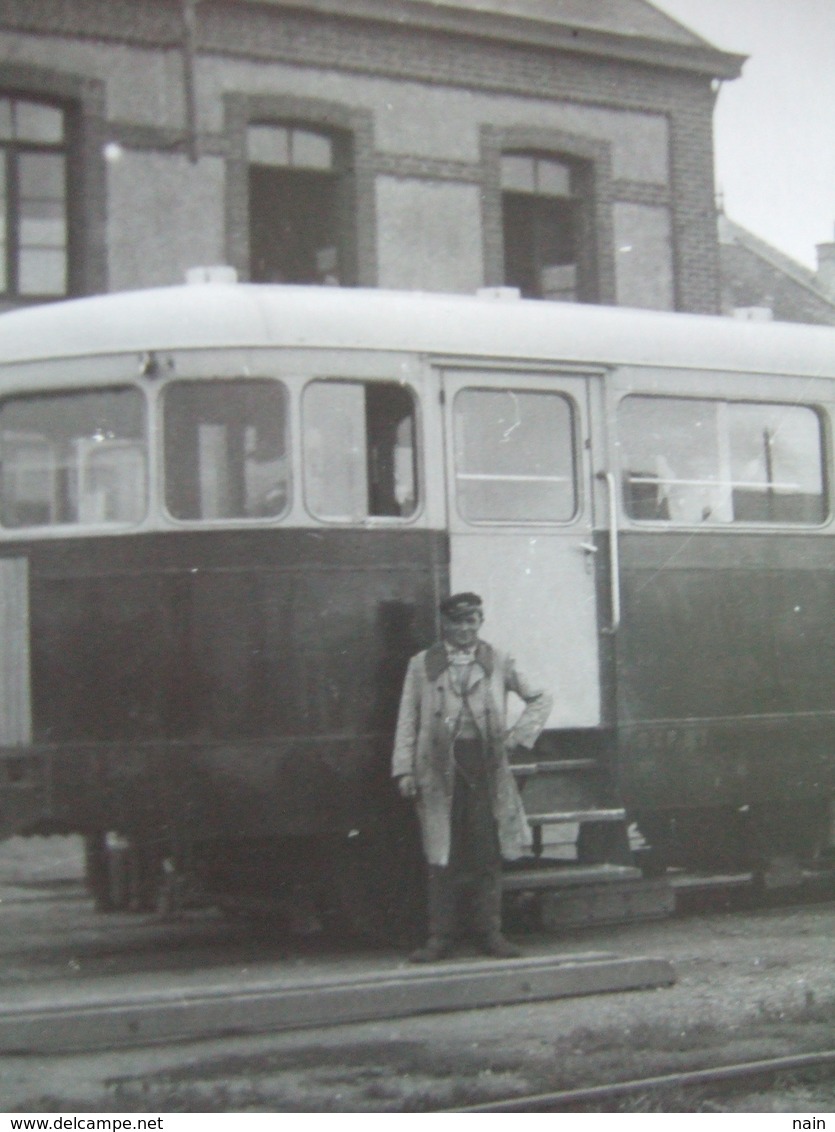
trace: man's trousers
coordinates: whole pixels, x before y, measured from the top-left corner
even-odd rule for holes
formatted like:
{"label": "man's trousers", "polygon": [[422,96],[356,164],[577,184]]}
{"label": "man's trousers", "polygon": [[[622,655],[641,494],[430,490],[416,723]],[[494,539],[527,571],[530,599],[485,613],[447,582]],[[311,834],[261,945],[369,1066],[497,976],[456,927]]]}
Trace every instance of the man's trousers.
{"label": "man's trousers", "polygon": [[501,933],[502,867],[498,835],[491,801],[488,776],[481,739],[459,739],[454,743],[455,776],[451,820],[451,845],[449,866],[430,866],[428,884],[429,935],[440,940],[451,940],[468,928],[474,936],[486,939]]}

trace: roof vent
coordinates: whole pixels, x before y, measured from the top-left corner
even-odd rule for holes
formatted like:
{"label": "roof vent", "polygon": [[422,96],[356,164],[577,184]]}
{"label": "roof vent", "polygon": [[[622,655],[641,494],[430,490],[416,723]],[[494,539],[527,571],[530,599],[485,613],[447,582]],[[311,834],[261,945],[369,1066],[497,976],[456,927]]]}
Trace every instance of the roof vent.
{"label": "roof vent", "polygon": [[237,270],[233,267],[228,265],[212,265],[208,266],[198,266],[187,269],[185,277],[188,285],[212,284],[229,284],[238,282]]}
{"label": "roof vent", "polygon": [[520,289],[515,287],[500,286],[496,287],[491,287],[479,288],[476,293],[478,298],[497,301],[519,300],[521,297]]}
{"label": "roof vent", "polygon": [[756,322],[772,321],[773,317],[773,312],[772,308],[765,306],[750,306],[748,307],[737,307],[733,308],[733,317],[738,320]]}

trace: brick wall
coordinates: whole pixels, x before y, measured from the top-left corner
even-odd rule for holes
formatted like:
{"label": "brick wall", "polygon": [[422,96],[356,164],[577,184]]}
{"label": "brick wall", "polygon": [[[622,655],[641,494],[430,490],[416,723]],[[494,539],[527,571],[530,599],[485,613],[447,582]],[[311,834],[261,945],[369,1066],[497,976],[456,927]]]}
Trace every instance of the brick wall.
{"label": "brick wall", "polygon": [[[354,141],[351,177],[355,222],[351,249],[353,282],[442,290],[465,290],[499,281],[502,260],[496,154],[504,143],[562,147],[593,162],[596,193],[594,267],[600,300],[707,312],[719,309],[718,266],[713,205],[712,94],[708,76],[623,61],[388,26],[364,26],[348,19],[204,0],[200,6],[196,82],[200,161],[187,161],[181,15],[174,0],[5,0],[0,18],[0,86],[14,87],[22,74],[47,76],[41,90],[85,106],[84,173],[77,182],[84,201],[75,218],[85,266],[75,281],[79,292],[178,281],[185,265],[223,257],[247,273],[245,126],[251,114],[289,115],[350,131]],[[106,140],[121,144],[108,171],[102,155]]]}

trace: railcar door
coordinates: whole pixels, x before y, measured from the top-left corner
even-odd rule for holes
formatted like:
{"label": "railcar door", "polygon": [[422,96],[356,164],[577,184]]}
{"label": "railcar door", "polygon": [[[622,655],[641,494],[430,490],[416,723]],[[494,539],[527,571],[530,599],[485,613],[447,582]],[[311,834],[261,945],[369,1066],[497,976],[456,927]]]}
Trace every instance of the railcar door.
{"label": "railcar door", "polygon": [[594,375],[458,368],[443,372],[450,546],[450,580],[453,591],[474,590],[484,597],[486,609],[485,637],[516,655],[522,670],[543,681],[555,700],[548,727],[587,728],[602,721],[593,527],[591,396],[599,392]]}

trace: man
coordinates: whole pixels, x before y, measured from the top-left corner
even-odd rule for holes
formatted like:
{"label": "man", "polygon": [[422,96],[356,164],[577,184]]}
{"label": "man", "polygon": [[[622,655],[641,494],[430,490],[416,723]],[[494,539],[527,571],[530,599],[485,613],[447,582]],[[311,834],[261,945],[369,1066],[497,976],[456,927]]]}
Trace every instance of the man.
{"label": "man", "polygon": [[[471,925],[476,942],[486,955],[508,958],[518,956],[520,951],[503,937],[501,927],[501,861],[521,856],[530,841],[530,832],[508,760],[508,749],[533,746],[551,709],[551,696],[533,688],[517,670],[512,659],[478,638],[484,615],[480,596],[467,592],[452,595],[440,603],[442,640],[411,659],[405,679],[396,734],[392,771],[403,797],[415,799],[428,871],[429,938],[426,946],[409,956],[412,962],[433,962],[451,953],[460,896],[468,889],[471,897]],[[506,733],[505,709],[507,691],[514,691],[527,706],[510,733]]]}

